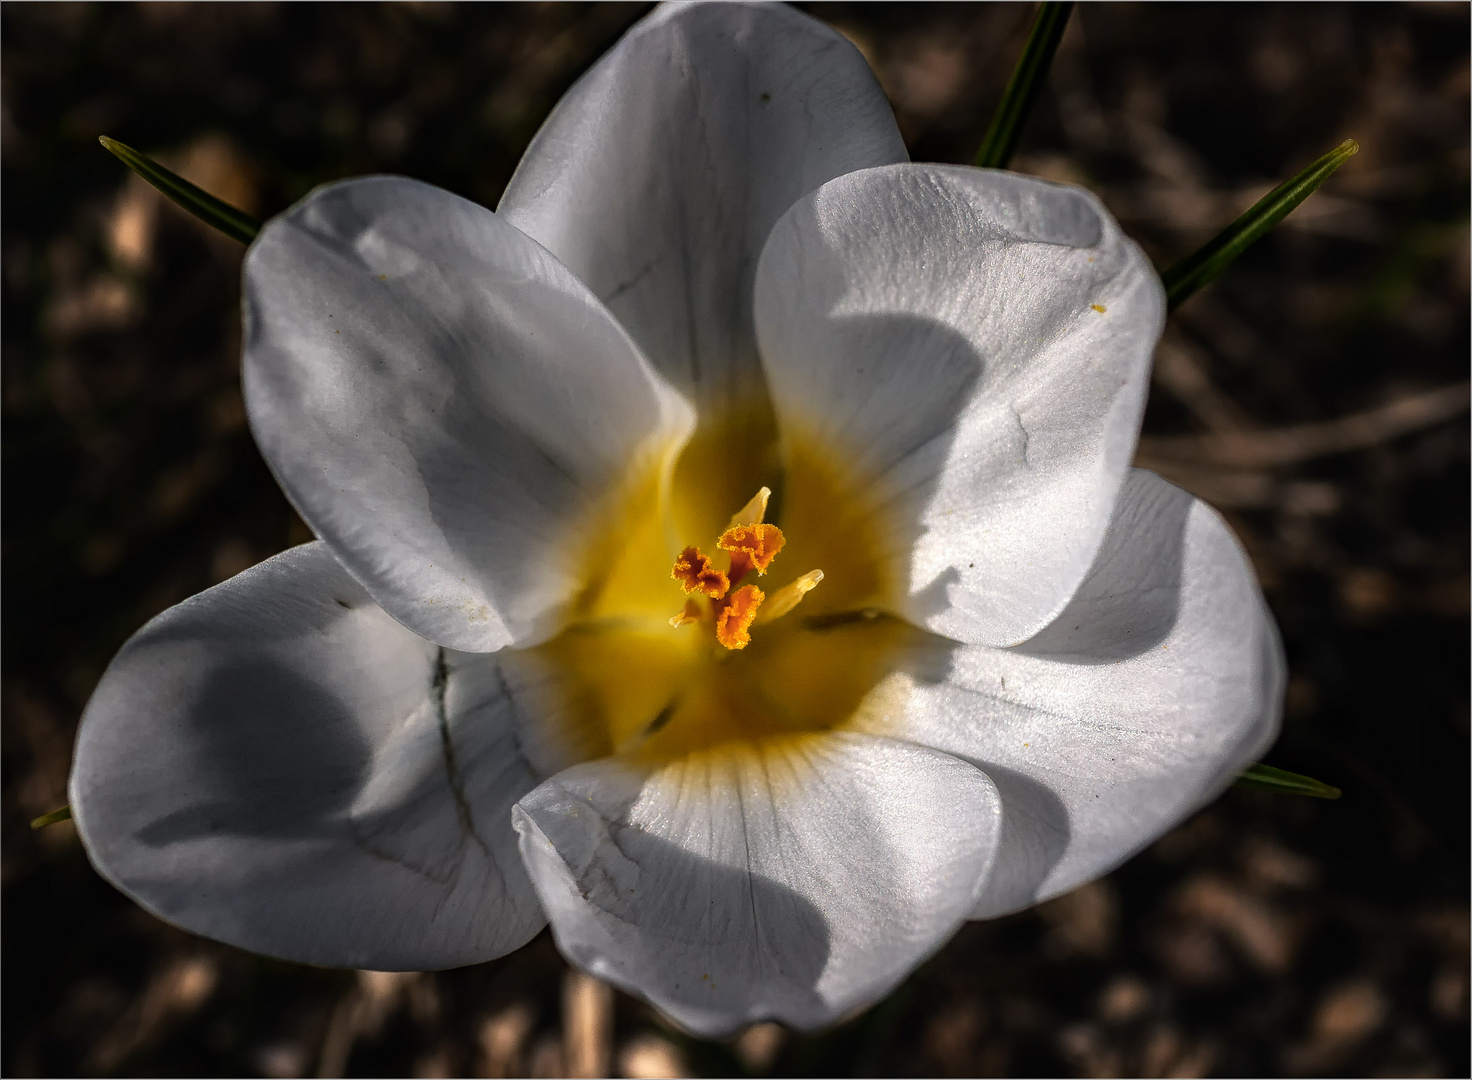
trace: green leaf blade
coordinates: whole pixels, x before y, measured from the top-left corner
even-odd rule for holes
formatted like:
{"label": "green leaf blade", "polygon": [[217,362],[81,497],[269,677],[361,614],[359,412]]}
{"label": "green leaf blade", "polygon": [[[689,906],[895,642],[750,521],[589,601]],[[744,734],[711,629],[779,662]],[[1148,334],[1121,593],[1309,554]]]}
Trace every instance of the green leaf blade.
{"label": "green leaf blade", "polygon": [[1174,309],[1201,288],[1215,279],[1249,247],[1275,226],[1319,187],[1350,157],[1359,151],[1358,143],[1349,139],[1267,194],[1197,252],[1168,269],[1161,276],[1166,291],[1169,309]]}
{"label": "green leaf blade", "polygon": [[1045,1],[1040,6],[1030,35],[973,163],[979,167],[1005,168],[1013,155],[1023,127],[1044,81],[1074,5],[1070,2]]}
{"label": "green leaf blade", "polygon": [[262,222],[217,198],[127,145],[105,136],[99,136],[100,143],[143,179],[186,211],[233,239],[248,245],[259,232]]}
{"label": "green leaf blade", "polygon": [[68,804],[30,820],[30,827],[33,831],[72,818],[72,807]]}
{"label": "green leaf blade", "polygon": [[1304,775],[1258,763],[1250,766],[1239,775],[1236,781],[1237,786],[1281,794],[1293,794],[1332,800],[1340,798],[1342,793],[1340,789]]}

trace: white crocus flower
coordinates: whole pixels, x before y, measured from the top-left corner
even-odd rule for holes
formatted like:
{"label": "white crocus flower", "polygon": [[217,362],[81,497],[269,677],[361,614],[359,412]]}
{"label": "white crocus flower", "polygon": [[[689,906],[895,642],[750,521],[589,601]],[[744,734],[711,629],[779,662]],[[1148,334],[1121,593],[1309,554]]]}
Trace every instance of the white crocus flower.
{"label": "white crocus flower", "polygon": [[187,929],[279,958],[376,969],[435,969],[487,960],[519,947],[546,925],[572,963],[646,998],[694,1031],[714,1035],[769,1016],[803,1028],[825,1024],[883,995],[967,920],[1016,910],[1103,874],[1214,796],[1273,739],[1284,672],[1279,640],[1244,555],[1215,512],[1131,462],[1163,307],[1161,286],[1142,254],[1087,192],[999,172],[909,163],[886,101],[859,54],[827,27],[778,6],[666,7],[640,23],[566,95],[532,145],[496,213],[408,179],[373,178],[325,186],[266,227],[246,257],[244,386],[253,430],[278,479],[322,541],[290,550],[160,615],[127,643],[98,686],[81,727],[71,791],[78,828],[99,871],[153,912]]}

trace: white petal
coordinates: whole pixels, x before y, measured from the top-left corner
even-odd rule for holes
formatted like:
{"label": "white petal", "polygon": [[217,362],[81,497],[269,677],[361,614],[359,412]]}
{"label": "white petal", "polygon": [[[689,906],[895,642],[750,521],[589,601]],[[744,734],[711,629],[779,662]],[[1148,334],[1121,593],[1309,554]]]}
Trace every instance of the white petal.
{"label": "white petal", "polygon": [[1215,511],[1147,471],[1131,470],[1099,555],[1076,596],[1055,622],[1025,644],[1009,650],[959,647],[943,682],[914,686],[908,711],[877,728],[969,759],[990,776],[1001,794],[1004,818],[997,864],[973,916],[990,917],[1061,893],[1110,870],[1216,796],[1276,738],[1286,667],[1278,634],[1244,553]]}
{"label": "white petal", "polygon": [[483,652],[541,636],[577,583],[572,546],[641,456],[657,455],[679,440],[690,421],[688,409],[656,376],[611,316],[553,256],[485,209],[429,185],[396,178],[371,178],[324,187],[266,227],[247,255],[244,384],[253,433],[279,480],[308,523],[385,609],[420,635],[450,647]]}
{"label": "white petal", "polygon": [[526,796],[513,811],[523,854],[564,955],[595,975],[646,998],[692,1031],[712,1037],[769,1017],[800,1028],[815,1028],[876,1000],[947,939],[973,905],[992,858],[997,810],[995,790],[980,772],[948,755],[884,739],[842,734],[759,748],[736,743],[646,773],[609,759],[568,769]]}
{"label": "white petal", "polygon": [[1153,348],[1165,314],[1162,288],[1148,261],[1087,192],[1001,172],[935,165],[901,165],[855,173],[830,182],[795,205],[773,231],[759,267],[755,301],[759,340],[784,439],[804,434],[848,462],[889,508],[890,548],[910,583],[907,616],[936,632],[970,643],[1008,646],[1035,633],[1062,609],[1091,563],[1133,452]]}
{"label": "white petal", "polygon": [[189,930],[267,955],[311,963],[389,970],[442,968],[487,960],[521,946],[546,922],[516,852],[509,808],[537,782],[517,752],[512,707],[499,691],[494,657],[447,653],[404,629],[380,610],[319,543],[291,550],[163,613],[130,639],[108,669],[83,715],[70,787],[72,810],[89,854],[101,874],[156,915]]}
{"label": "white petal", "polygon": [[795,199],[829,179],[855,169],[908,159],[890,108],[861,54],[833,30],[781,4],[664,5],[636,26],[566,94],[529,147],[497,210],[552,251],[607,304],[662,373],[703,407],[724,405],[761,387],[751,322],[751,288],[756,262],[770,228]]}

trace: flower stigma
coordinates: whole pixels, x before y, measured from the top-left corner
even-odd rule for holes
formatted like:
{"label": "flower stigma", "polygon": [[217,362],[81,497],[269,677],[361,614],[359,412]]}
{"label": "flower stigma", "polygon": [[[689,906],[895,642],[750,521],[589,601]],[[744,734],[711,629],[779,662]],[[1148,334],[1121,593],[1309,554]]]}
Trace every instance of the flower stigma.
{"label": "flower stigma", "polygon": [[[726,573],[715,568],[710,558],[693,546],[685,548],[676,559],[671,575],[687,593],[707,597],[717,641],[728,650],[744,649],[751,641],[749,629],[761,614],[766,614],[765,622],[789,613],[823,577],[822,570],[809,571],[777,593],[771,606],[761,613],[766,594],[754,585],[739,585],[752,570],[763,576],[786,542],[778,526],[761,522],[772,491],[765,486],[732,519],[732,524],[718,539],[717,548],[729,553],[730,566]],[[707,609],[697,600],[687,600],[683,609],[669,620],[676,628],[695,622],[704,622]]]}

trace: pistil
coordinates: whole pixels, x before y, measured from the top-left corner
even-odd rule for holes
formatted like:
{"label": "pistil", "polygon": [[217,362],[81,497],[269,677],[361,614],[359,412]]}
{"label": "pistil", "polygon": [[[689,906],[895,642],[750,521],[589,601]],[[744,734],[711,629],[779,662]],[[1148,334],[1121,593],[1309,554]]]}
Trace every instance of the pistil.
{"label": "pistil", "polygon": [[748,585],[736,590],[726,601],[718,603],[719,609],[716,615],[716,636],[719,643],[728,649],[737,650],[745,648],[751,641],[749,630],[765,597],[762,591],[754,585]]}
{"label": "pistil", "polygon": [[822,570],[812,570],[774,593],[772,604],[763,609],[766,594],[754,585],[740,583],[753,571],[763,576],[786,542],[779,527],[762,522],[771,492],[764,486],[731,520],[731,524],[717,541],[717,548],[729,554],[729,569],[723,572],[694,545],[684,548],[676,560],[671,573],[688,597],[681,611],[669,620],[674,627],[709,620],[714,622],[716,641],[729,650],[741,650],[751,641],[749,629],[756,622],[769,622],[790,612],[823,578]]}
{"label": "pistil", "polygon": [[728,575],[714,567],[710,559],[692,545],[684,549],[677,558],[671,574],[680,583],[687,594],[701,593],[712,599],[719,599],[725,596],[731,585]]}

